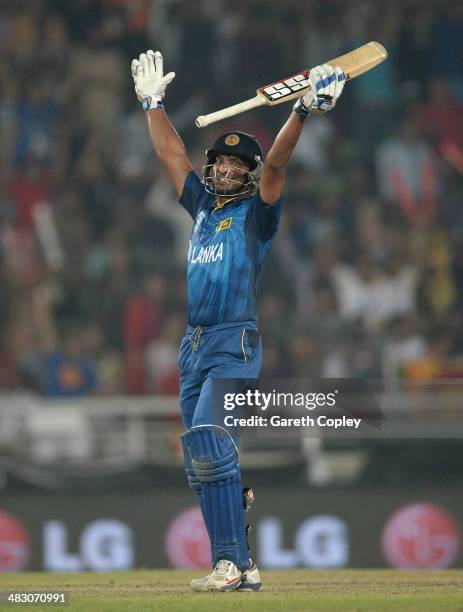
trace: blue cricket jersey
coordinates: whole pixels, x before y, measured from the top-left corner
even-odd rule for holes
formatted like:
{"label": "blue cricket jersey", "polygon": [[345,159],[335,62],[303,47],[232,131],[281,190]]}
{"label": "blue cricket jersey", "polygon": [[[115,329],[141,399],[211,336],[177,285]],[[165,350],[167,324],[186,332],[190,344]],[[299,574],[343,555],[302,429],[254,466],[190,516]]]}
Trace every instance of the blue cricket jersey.
{"label": "blue cricket jersey", "polygon": [[206,191],[204,184],[195,172],[191,171],[188,175],[179,202],[191,216],[194,222],[188,253],[188,321],[191,326],[209,326],[227,323],[257,321],[257,290],[259,276],[264,258],[277,231],[281,212],[281,197],[274,206],[264,205],[259,194],[243,196],[217,209],[217,198]]}

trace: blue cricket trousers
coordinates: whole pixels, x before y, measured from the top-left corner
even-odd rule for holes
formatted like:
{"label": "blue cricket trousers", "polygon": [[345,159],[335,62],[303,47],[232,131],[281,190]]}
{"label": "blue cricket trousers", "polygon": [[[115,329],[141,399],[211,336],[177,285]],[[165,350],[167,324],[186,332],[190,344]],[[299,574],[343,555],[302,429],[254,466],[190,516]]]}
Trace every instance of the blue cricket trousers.
{"label": "blue cricket trousers", "polygon": [[180,346],[179,355],[180,381],[180,406],[184,425],[187,430],[193,426],[212,424],[223,425],[223,423],[214,423],[212,380],[216,378],[236,378],[249,379],[258,378],[261,369],[262,357],[262,349],[261,340],[254,322],[238,322],[205,327],[188,327]]}

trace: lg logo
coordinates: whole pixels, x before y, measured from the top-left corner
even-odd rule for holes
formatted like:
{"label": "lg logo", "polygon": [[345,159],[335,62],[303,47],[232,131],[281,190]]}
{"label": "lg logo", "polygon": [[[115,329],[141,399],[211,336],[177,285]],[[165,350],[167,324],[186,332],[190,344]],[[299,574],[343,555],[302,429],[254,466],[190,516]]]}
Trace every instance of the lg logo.
{"label": "lg logo", "polygon": [[188,569],[207,568],[211,566],[211,560],[210,541],[199,506],[191,506],[175,516],[167,529],[165,543],[165,548],[168,559],[173,566],[182,569]]}
{"label": "lg logo", "polygon": [[[286,568],[302,566],[317,568],[344,567],[349,563],[349,543],[347,526],[340,518],[328,515],[319,515],[305,520],[297,529],[294,536],[294,548],[288,549],[283,548],[283,522],[277,517],[268,517],[258,521],[256,528],[257,537],[256,550],[258,562],[262,567],[273,568]],[[173,566],[184,569],[207,568],[211,565],[210,543],[200,510],[196,505],[178,514],[172,521],[167,531],[165,545],[168,558]]]}
{"label": "lg logo", "polygon": [[27,531],[23,524],[15,517],[3,511],[0,511],[0,572],[14,572],[24,570],[27,564],[30,552],[30,543]]}
{"label": "lg logo", "polygon": [[68,550],[68,529],[62,521],[55,520],[45,523],[43,534],[44,544],[44,566],[47,571],[77,571],[86,570],[105,571],[129,569],[134,566],[134,547],[132,530],[125,524],[120,521],[112,519],[99,519],[88,524],[83,530],[79,539],[79,550],[73,553]]}
{"label": "lg logo", "polygon": [[347,526],[344,521],[334,516],[328,515],[318,515],[305,520],[296,530],[294,538],[294,547],[290,549],[283,548],[283,523],[279,518],[269,517],[261,520],[258,525],[257,538],[259,562],[263,567],[274,568],[288,568],[300,566],[319,568],[345,567],[349,561],[349,543]]}
{"label": "lg logo", "polygon": [[460,544],[460,529],[454,518],[444,509],[434,504],[426,503],[415,503],[406,506],[395,512],[385,525],[382,535],[381,542],[384,555],[389,564],[393,567],[408,569],[440,569],[452,566],[458,557]]}

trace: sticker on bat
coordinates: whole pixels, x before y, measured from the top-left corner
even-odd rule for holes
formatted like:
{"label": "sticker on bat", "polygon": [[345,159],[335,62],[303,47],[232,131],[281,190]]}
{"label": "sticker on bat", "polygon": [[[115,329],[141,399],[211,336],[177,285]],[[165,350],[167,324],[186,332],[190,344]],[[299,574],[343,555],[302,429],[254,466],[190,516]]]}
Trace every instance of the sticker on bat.
{"label": "sticker on bat", "polygon": [[263,94],[268,100],[273,101],[281,99],[309,86],[308,76],[310,71],[305,70],[289,78],[258,89],[258,92]]}

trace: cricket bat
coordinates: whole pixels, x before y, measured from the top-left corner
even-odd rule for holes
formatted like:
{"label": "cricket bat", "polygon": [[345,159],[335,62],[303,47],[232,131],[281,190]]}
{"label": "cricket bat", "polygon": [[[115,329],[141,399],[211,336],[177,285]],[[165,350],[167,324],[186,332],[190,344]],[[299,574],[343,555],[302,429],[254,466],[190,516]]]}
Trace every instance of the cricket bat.
{"label": "cricket bat", "polygon": [[[309,80],[310,69],[306,69],[292,76],[277,82],[258,88],[255,97],[218,111],[202,116],[198,116],[195,121],[196,127],[205,127],[210,124],[263,105],[271,106],[289,101],[303,96],[310,89]],[[344,72],[347,80],[354,78],[373,68],[386,59],[388,55],[386,49],[378,42],[372,41],[346,54],[326,62],[334,67],[339,66]]]}

